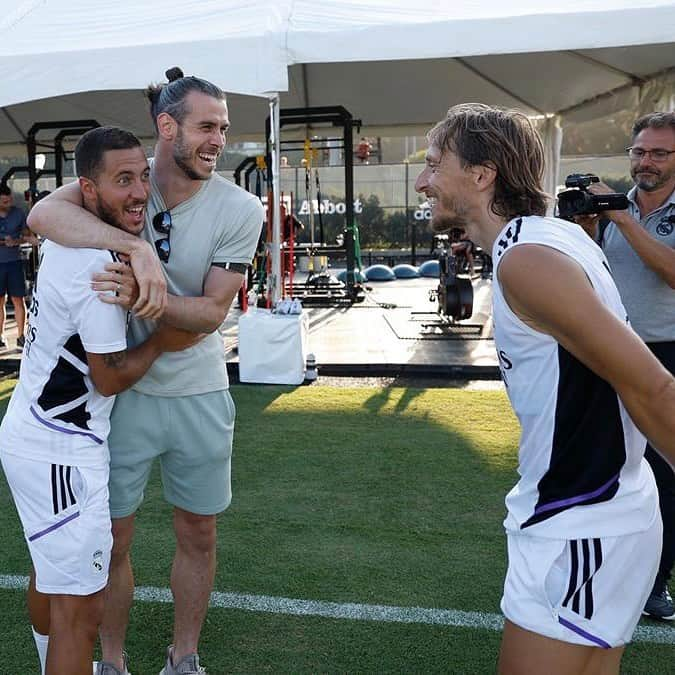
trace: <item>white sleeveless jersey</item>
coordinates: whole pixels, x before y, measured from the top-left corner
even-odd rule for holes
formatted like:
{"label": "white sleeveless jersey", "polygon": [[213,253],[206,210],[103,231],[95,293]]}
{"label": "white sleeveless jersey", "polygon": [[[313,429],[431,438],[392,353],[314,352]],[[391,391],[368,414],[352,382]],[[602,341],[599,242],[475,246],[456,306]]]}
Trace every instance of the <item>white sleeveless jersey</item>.
{"label": "white sleeveless jersey", "polygon": [[495,340],[501,371],[512,406],[522,428],[519,451],[519,481],[506,497],[508,514],[505,523],[506,530],[564,539],[616,536],[644,530],[651,524],[658,507],[656,488],[651,470],[644,459],[646,440],[632,421],[613,388],[562,347],[554,338],[529,327],[513,313],[504,299],[499,282],[499,265],[508,249],[525,244],[541,244],[558,250],[572,258],[583,268],[600,300],[622,321],[629,322],[603,252],[579,226],[557,219],[529,216],[514,219],[504,227],[494,244],[493,312]]}
{"label": "white sleeveless jersey", "polygon": [[89,374],[86,352],[102,354],[126,350],[126,312],[118,305],[104,304],[91,287],[92,275],[105,270],[103,265],[116,259],[115,254],[105,250],[67,248],[46,240],[42,245],[39,272],[28,314],[29,322],[18,382],[0,427],[0,449],[4,452],[60,465],[99,466],[109,461],[107,438],[110,426],[109,419],[115,397],[104,397],[95,388]]}

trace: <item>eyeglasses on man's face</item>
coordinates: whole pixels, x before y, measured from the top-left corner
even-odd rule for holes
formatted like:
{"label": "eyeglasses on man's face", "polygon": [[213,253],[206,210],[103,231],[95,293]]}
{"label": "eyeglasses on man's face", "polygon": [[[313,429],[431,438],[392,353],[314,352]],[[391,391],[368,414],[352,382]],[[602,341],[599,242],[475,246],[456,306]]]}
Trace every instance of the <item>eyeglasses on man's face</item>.
{"label": "eyeglasses on man's face", "polygon": [[160,233],[166,235],[164,238],[155,241],[156,250],[161,261],[167,263],[169,259],[171,251],[170,235],[172,227],[172,221],[170,211],[159,211],[153,218],[152,223],[155,230]]}
{"label": "eyeglasses on man's face", "polygon": [[670,150],[659,148],[648,150],[642,148],[630,146],[626,150],[630,159],[636,161],[642,160],[646,156],[650,157],[655,162],[663,162],[667,160],[670,155],[675,153],[675,150]]}

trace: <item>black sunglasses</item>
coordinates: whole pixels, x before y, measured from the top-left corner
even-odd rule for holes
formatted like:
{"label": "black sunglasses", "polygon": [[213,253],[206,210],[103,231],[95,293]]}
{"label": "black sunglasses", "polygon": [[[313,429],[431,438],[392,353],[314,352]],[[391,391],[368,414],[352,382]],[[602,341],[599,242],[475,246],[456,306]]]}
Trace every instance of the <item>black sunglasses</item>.
{"label": "black sunglasses", "polygon": [[155,240],[155,244],[158,255],[161,261],[167,263],[169,259],[171,250],[170,236],[172,225],[171,213],[168,210],[159,212],[153,217],[152,223],[155,230],[160,233],[167,236],[161,239]]}

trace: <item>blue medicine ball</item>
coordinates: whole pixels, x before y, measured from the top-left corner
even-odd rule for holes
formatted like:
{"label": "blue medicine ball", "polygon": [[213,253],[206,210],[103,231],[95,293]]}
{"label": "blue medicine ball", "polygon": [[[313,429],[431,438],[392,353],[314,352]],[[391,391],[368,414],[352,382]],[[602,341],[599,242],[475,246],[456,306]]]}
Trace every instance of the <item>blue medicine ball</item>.
{"label": "blue medicine ball", "polygon": [[399,264],[394,267],[393,271],[397,279],[405,279],[418,278],[420,274],[417,268],[411,265],[407,264]]}
{"label": "blue medicine ball", "polygon": [[425,277],[440,278],[440,266],[438,260],[428,260],[420,265],[419,270],[420,276]]}
{"label": "blue medicine ball", "polygon": [[392,281],[396,278],[391,268],[385,265],[377,264],[366,268],[365,273],[366,276],[369,281]]}

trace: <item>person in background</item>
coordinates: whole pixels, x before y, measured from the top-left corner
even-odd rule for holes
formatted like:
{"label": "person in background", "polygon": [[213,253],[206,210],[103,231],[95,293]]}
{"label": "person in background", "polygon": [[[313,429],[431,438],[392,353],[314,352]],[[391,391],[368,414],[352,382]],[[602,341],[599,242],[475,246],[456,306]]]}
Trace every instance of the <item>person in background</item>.
{"label": "person in background", "polygon": [[[607,258],[632,326],[665,368],[675,375],[675,112],[646,114],[633,124],[631,145],[627,150],[634,187],[628,192],[629,206],[626,211],[611,211],[589,216],[578,216],[574,219],[600,244]],[[644,614],[662,620],[675,620],[675,606],[668,587],[675,561],[675,472],[649,444],[645,455],[656,478],[664,527],[663,546],[658,573],[651,593],[644,607]],[[594,183],[587,190],[594,194],[614,192],[605,183]],[[598,226],[600,218],[610,219],[599,236]]]}
{"label": "person in background", "polygon": [[13,204],[12,192],[7,185],[1,184],[0,190],[0,348],[8,347],[4,332],[6,318],[5,299],[8,294],[13,306],[17,329],[17,347],[23,348],[25,340],[26,305],[25,307],[26,285],[24,269],[19,247],[23,243],[30,243],[37,246],[37,240],[27,227],[25,213]]}

